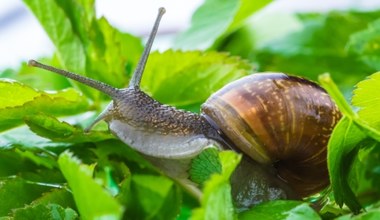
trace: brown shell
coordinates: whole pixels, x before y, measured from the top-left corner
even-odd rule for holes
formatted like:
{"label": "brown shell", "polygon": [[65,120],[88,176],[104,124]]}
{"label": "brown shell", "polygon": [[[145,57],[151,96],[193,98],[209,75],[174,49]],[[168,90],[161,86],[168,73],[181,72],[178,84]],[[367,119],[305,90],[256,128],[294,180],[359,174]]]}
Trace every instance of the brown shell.
{"label": "brown shell", "polygon": [[248,76],[228,84],[209,98],[202,107],[202,112],[212,119],[234,144],[238,148],[260,163],[272,164],[278,169],[278,176],[288,183],[299,196],[306,196],[319,191],[328,185],[329,181],[327,167],[327,144],[333,128],[341,117],[341,113],[325,91],[315,83],[298,77],[290,76],[280,73],[263,73]]}

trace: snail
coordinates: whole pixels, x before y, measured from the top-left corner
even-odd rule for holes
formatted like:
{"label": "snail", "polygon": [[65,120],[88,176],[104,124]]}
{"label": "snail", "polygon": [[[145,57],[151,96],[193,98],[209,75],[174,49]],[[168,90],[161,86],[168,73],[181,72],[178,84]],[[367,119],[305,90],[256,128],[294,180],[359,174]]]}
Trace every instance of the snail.
{"label": "snail", "polygon": [[111,103],[94,121],[87,130],[101,120],[107,122],[111,132],[122,141],[143,155],[164,172],[171,177],[189,182],[187,171],[192,158],[200,154],[206,147],[215,146],[221,150],[232,149],[242,153],[243,159],[231,178],[232,192],[236,207],[248,207],[266,200],[290,198],[301,198],[318,192],[329,184],[326,159],[326,146],[332,130],[342,115],[325,90],[315,83],[305,79],[280,73],[255,73],[228,84],[210,96],[202,106],[200,115],[162,104],[140,90],[140,82],[161,19],[166,10],[161,7],[141,58],[127,88],[118,89],[104,83],[70,72],[45,65],[33,60],[29,60],[29,65],[57,73],[99,90],[112,98]]}

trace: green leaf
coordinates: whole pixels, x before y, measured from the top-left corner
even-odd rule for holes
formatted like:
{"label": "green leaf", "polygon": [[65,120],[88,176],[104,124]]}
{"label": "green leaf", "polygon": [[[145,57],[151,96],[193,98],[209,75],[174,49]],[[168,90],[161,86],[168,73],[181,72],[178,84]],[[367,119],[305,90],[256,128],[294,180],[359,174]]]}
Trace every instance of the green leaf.
{"label": "green leaf", "polygon": [[16,178],[3,181],[5,180],[0,181],[0,216],[8,215],[12,209],[17,208],[23,207],[24,205],[29,203],[40,196],[41,194],[49,189],[48,187],[34,184],[31,184],[24,180],[20,178]]}
{"label": "green leaf", "polygon": [[0,148],[5,149],[9,149],[15,147],[22,149],[35,150],[46,150],[53,151],[57,150],[61,152],[63,148],[64,149],[73,144],[69,144],[71,143],[54,142],[48,139],[40,137],[36,135],[26,126],[24,126],[14,129],[1,133],[0,138]]}
{"label": "green leaf", "polygon": [[179,214],[180,208],[181,198],[181,194],[178,187],[170,180],[162,176],[144,175],[133,175],[131,181],[130,190],[129,195],[123,195],[128,197],[129,201],[127,204],[126,216],[135,219],[173,219]]}
{"label": "green leaf", "polygon": [[353,192],[348,183],[348,174],[352,163],[354,158],[357,154],[357,151],[360,146],[359,146],[367,137],[348,117],[344,117],[336,126],[332,134],[328,144],[328,165],[331,184],[337,204],[341,206],[345,203],[353,212],[357,213],[361,208],[361,206]]}
{"label": "green leaf", "polygon": [[[31,68],[26,62],[21,64],[21,66],[16,69],[12,70],[12,74],[3,76],[0,75],[0,77],[7,78],[11,78],[16,80],[20,82],[33,88],[36,88],[42,90],[62,90],[66,88],[71,87],[71,85],[68,79],[62,76],[57,74],[53,74],[45,70],[38,68]],[[41,62],[45,64],[57,67],[57,68],[61,68],[57,56],[53,56],[52,58],[43,58],[37,59]]]}
{"label": "green leaf", "polygon": [[[90,77],[118,87],[124,87],[127,83],[129,78],[127,74],[129,74],[136,64],[142,50],[141,40],[131,35],[120,32],[114,28],[103,18],[97,19],[94,7],[94,1],[37,1],[23,0],[37,17],[57,49],[57,54],[63,64],[63,68],[80,74],[85,74]],[[80,84],[80,88],[88,95],[93,98],[97,98],[95,91]]]}
{"label": "green leaf", "polygon": [[356,85],[356,89],[354,90],[354,94],[352,100],[353,105],[360,108],[358,112],[359,117],[375,129],[380,130],[380,119],[379,115],[380,109],[380,90],[379,92],[380,84],[380,72],[377,72],[368,77],[367,79],[360,82]]}
{"label": "green leaf", "polygon": [[93,60],[91,63],[91,71],[98,72],[97,74],[102,77],[100,80],[108,83],[115,86],[115,87],[122,88],[126,86],[131,75],[139,59],[143,49],[142,44],[140,39],[131,35],[127,33],[123,33],[116,29],[111,26],[105,18],[98,19],[98,24],[104,36],[105,49],[104,54],[99,54],[98,60]]}
{"label": "green leaf", "polygon": [[13,176],[18,176],[31,181],[44,182],[51,182],[56,183],[62,181],[63,179],[59,172],[55,169],[57,166],[56,157],[53,156],[51,152],[47,153],[43,151],[39,150],[23,149],[20,147],[13,147],[15,148],[4,150],[0,150],[0,177],[7,178]]}
{"label": "green leaf", "polygon": [[38,91],[20,83],[14,81],[4,80],[0,80],[0,104],[0,132],[19,125],[23,122],[23,118],[28,115],[33,115],[41,112],[58,116],[61,115],[68,115],[81,112],[87,109],[88,103],[84,97],[73,89],[69,89],[56,92],[49,92]]}
{"label": "green leaf", "polygon": [[70,153],[68,152],[63,152],[58,159],[59,166],[69,185],[73,193],[74,199],[78,208],[78,210],[82,219],[98,219],[96,218],[120,219],[123,212],[123,207],[104,189],[92,177],[93,171],[93,167],[83,164]]}
{"label": "green leaf", "polygon": [[24,0],[28,7],[30,8],[42,25],[57,49],[58,56],[63,63],[65,68],[70,68],[71,71],[81,73],[85,73],[86,58],[85,51],[79,37],[74,33],[73,29],[73,25],[70,20],[66,15],[64,10],[58,5],[56,1],[44,1]]}
{"label": "green leaf", "polygon": [[338,218],[335,219],[338,220],[376,220],[380,218],[380,210],[378,202],[377,202],[366,210],[367,211],[357,215],[347,214]]}
{"label": "green leaf", "polygon": [[31,115],[24,118],[25,122],[30,128],[33,131],[41,136],[43,136],[49,138],[66,138],[72,135],[75,131],[75,127],[74,127],[67,123],[58,121],[57,119],[50,116],[39,114],[35,115]]}
{"label": "green leaf", "polygon": [[51,189],[60,188],[65,188],[64,184],[66,183],[66,182],[61,172],[60,173],[58,169],[53,169],[45,168],[41,166],[33,166],[33,169],[29,171],[24,171],[19,174],[18,175],[24,179],[29,183],[43,186],[48,187],[49,191],[49,193]]}
{"label": "green leaf", "polygon": [[74,209],[76,209],[75,203],[72,194],[65,188],[61,188],[63,189],[54,189],[48,192],[43,193],[43,195],[32,202],[31,205],[37,205],[41,204],[46,205],[53,203],[59,205],[63,207],[70,207]]}
{"label": "green leaf", "polygon": [[56,204],[49,204],[45,205],[39,204],[41,205],[32,206],[28,206],[24,208],[20,209],[17,209],[13,211],[13,219],[15,220],[34,219],[55,220],[71,220],[78,219],[78,215],[77,214],[73,209],[69,208],[63,208],[63,207]]}
{"label": "green leaf", "polygon": [[241,27],[245,20],[251,16],[256,12],[263,8],[267,5],[273,1],[269,0],[254,1],[246,0],[240,0],[239,8],[237,12],[234,17],[233,21],[229,26],[226,34],[228,34],[234,31],[240,27]]}
{"label": "green leaf", "polygon": [[25,150],[21,150],[16,148],[15,151],[15,153],[17,153],[23,157],[28,159],[32,161],[37,165],[47,167],[45,168],[51,169],[57,167],[57,164],[55,158],[51,157],[52,156],[41,153],[34,153],[30,151]]}
{"label": "green leaf", "polygon": [[353,163],[348,177],[350,185],[361,204],[365,207],[373,203],[374,203],[380,199],[380,165],[379,161],[380,155],[380,143],[372,141],[367,141],[364,148],[363,146],[358,152],[358,154]]}
{"label": "green leaf", "polygon": [[239,9],[239,1],[234,1],[228,0],[226,1],[208,0],[202,5],[201,5],[193,15],[190,28],[176,38],[176,39],[173,47],[185,50],[196,49],[206,49],[212,46],[218,37],[222,35],[228,28],[233,21],[234,16],[236,15]]}
{"label": "green leaf", "polygon": [[0,152],[0,177],[4,177],[16,175],[23,171],[28,171],[33,169],[34,168],[33,164],[29,163],[31,162],[25,158],[21,155],[16,153],[16,149],[6,149],[8,150],[1,149]]}
{"label": "green leaf", "polygon": [[[350,53],[346,48],[352,34],[362,29],[370,22],[376,19],[380,16],[380,11],[362,12],[335,11],[326,13],[280,15],[271,13],[262,14],[261,18],[251,25],[253,29],[256,42],[257,48],[246,48],[251,51],[250,60],[258,63],[259,71],[269,71],[282,72],[306,76],[311,79],[316,79],[319,74],[326,72],[331,73],[338,82],[340,86],[351,90],[351,86],[367,75],[375,71],[373,68],[362,62],[356,54]],[[276,27],[269,30],[275,32],[265,35],[261,33],[268,33],[268,27]]]}
{"label": "green leaf", "polygon": [[198,107],[214,92],[229,82],[233,81],[249,74],[252,69],[251,65],[237,57],[229,57],[226,53],[208,52],[193,51],[187,52],[169,50],[163,53],[156,52],[151,54],[142,80],[142,84],[143,90],[152,94],[154,98],[164,103],[177,106],[187,106],[196,104]]}
{"label": "green leaf", "polygon": [[24,118],[25,122],[30,128],[34,132],[40,136],[45,137],[58,142],[82,143],[87,142],[96,142],[108,139],[112,139],[114,138],[109,132],[97,131],[93,131],[86,133],[81,129],[73,126],[65,122],[59,122],[56,118],[46,115],[38,114],[36,115],[31,115]]}
{"label": "green leaf", "polygon": [[205,183],[204,192],[201,203],[201,208],[195,209],[193,212],[192,219],[196,220],[199,219],[235,219],[235,214],[231,194],[231,188],[230,184],[229,179],[232,173],[241,160],[241,156],[231,151],[224,151],[219,153],[220,161],[222,165],[222,173],[212,175],[210,179]]}
{"label": "green leaf", "polygon": [[39,92],[31,88],[12,80],[2,79],[0,82],[0,109],[3,109],[15,107],[23,105],[25,103],[32,101],[42,94],[39,93]]}
{"label": "green leaf", "polygon": [[360,127],[362,131],[375,140],[380,141],[380,130],[378,130],[369,125],[366,121],[362,120],[351,108],[347,102],[345,100],[342,93],[341,94],[338,88],[329,75],[330,74],[322,74],[319,78],[319,80],[324,88],[326,89],[329,94],[336,103],[337,104],[339,109],[343,114],[344,115],[350,118],[356,125]]}
{"label": "green leaf", "polygon": [[[375,140],[380,141],[380,132],[366,123],[363,119],[354,112],[345,100],[343,96],[340,92],[337,87],[328,74],[323,74],[318,79],[331,96],[345,116],[341,120],[335,128],[330,139],[328,146],[328,164],[331,182],[337,204],[341,206],[345,203],[354,213],[358,213],[361,209],[361,205],[349,184],[349,182],[354,182],[356,185],[356,194],[366,184],[359,179],[363,176],[359,174],[354,177],[349,176],[351,167],[354,161],[358,156],[358,151],[365,147],[375,144]],[[356,163],[352,170],[356,170],[360,166],[360,173],[367,168]],[[368,89],[364,80],[364,87],[369,93],[374,92],[374,89]],[[361,99],[366,100],[363,94]],[[374,179],[374,174],[370,176]]]}
{"label": "green leaf", "polygon": [[260,204],[249,210],[239,214],[239,220],[252,219],[270,220],[297,219],[304,219],[317,220],[321,219],[314,209],[312,208],[306,203],[299,201],[283,201],[280,200],[276,201],[272,201]]}
{"label": "green leaf", "polygon": [[219,160],[218,152],[220,152],[215,148],[208,148],[203,151],[196,157],[192,160],[191,165],[190,172],[189,170],[190,179],[194,182],[198,184],[203,185],[205,181],[209,179],[211,176],[213,174],[222,172],[222,166]]}
{"label": "green leaf", "polygon": [[380,69],[380,54],[379,56],[380,50],[380,19],[378,19],[368,24],[368,28],[360,31],[356,33],[351,36],[347,46],[350,51],[359,55],[359,58],[367,64],[377,70]]}
{"label": "green leaf", "polygon": [[217,40],[223,35],[226,35],[234,31],[241,26],[244,21],[251,15],[269,3],[271,0],[256,1],[242,0],[238,1],[230,0],[225,1],[219,0],[206,0],[204,4],[199,7],[193,15],[190,28],[176,38],[173,48],[177,48],[185,50],[194,49],[207,49],[214,45]]}
{"label": "green leaf", "polygon": [[91,77],[115,86],[118,87],[124,87],[127,82],[128,78],[126,74],[126,67],[129,66],[133,68],[136,64],[142,50],[141,40],[129,34],[120,32],[120,31],[112,27],[104,17],[97,19],[93,0],[89,2],[85,0],[79,1],[56,1],[65,12],[68,18],[73,26],[73,30],[80,39],[85,49],[87,61],[86,66],[87,75]]}

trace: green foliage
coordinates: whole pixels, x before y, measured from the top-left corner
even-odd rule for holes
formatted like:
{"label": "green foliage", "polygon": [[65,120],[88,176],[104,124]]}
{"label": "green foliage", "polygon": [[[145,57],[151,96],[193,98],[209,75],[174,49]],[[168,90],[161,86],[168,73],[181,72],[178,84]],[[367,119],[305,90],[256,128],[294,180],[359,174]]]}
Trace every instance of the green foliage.
{"label": "green foliage", "polygon": [[94,166],[90,166],[83,164],[71,154],[66,152],[61,154],[58,161],[60,169],[65,177],[72,191],[79,212],[84,219],[99,219],[103,218],[114,219],[120,219],[124,208],[108,193],[92,178]]}
{"label": "green foliage", "polygon": [[364,61],[368,65],[377,70],[380,68],[379,62],[380,60],[379,53],[380,47],[379,49],[380,37],[379,38],[380,30],[380,20],[378,19],[368,24],[368,28],[364,30],[358,32],[352,35],[348,44],[349,49],[353,52],[360,55],[360,59]]}
{"label": "green foliage", "polygon": [[[24,1],[35,15],[42,25],[57,49],[57,55],[61,63],[64,68],[77,73],[83,74],[118,87],[122,87],[127,84],[129,75],[131,70],[136,65],[139,54],[141,53],[142,47],[139,39],[129,34],[123,33],[115,29],[103,18],[97,19],[93,3],[95,1],[60,1],[56,0],[50,1],[43,1],[26,0]],[[86,87],[79,85],[83,92],[95,98],[94,90],[90,90]]]}
{"label": "green foliage", "polygon": [[[342,89],[351,90],[353,85],[365,77],[366,75],[371,74],[377,70],[376,66],[370,64],[362,59],[372,50],[373,57],[379,56],[375,52],[377,35],[372,31],[372,39],[357,36],[357,33],[374,29],[370,27],[366,30],[365,27],[380,16],[380,11],[366,12],[340,11],[334,11],[327,13],[318,13],[296,14],[269,12],[261,14],[257,19],[253,19],[249,24],[240,29],[220,45],[220,50],[225,50],[233,52],[233,54],[242,56],[256,63],[258,67],[258,71],[275,71],[288,73],[305,76],[311,79],[317,79],[319,74],[327,72],[331,73]],[[364,47],[369,49],[364,52]],[[239,38],[235,40],[234,36]]]}
{"label": "green foliage", "polygon": [[357,84],[352,100],[352,104],[359,108],[358,115],[367,123],[377,129],[380,129],[380,119],[377,115],[379,111],[380,102],[379,98],[380,94],[379,90],[380,84],[380,72],[373,74],[365,80],[364,80]]}
{"label": "green foliage", "polygon": [[195,210],[192,216],[192,220],[213,219],[235,219],[235,214],[234,209],[232,204],[231,187],[229,181],[229,179],[232,173],[241,160],[241,156],[229,151],[224,151],[219,154],[219,157],[222,168],[221,174],[216,173],[206,182],[203,193],[204,193],[201,203],[201,207]]}
{"label": "green foliage", "polygon": [[40,205],[42,204],[34,206],[29,206],[24,208],[15,210],[13,215],[15,220],[20,219],[36,219],[57,220],[71,220],[78,219],[78,215],[75,211],[70,208],[63,208],[63,207],[56,204],[54,204]]}
{"label": "green foliage", "polygon": [[237,57],[231,57],[225,53],[209,52],[191,51],[185,52],[169,50],[163,53],[152,53],[149,59],[142,81],[142,86],[147,92],[151,93],[154,98],[162,102],[181,107],[192,106],[196,105],[199,109],[200,104],[204,102],[211,94],[226,84],[249,74],[252,68],[250,64],[243,60]]}
{"label": "green foliage", "polygon": [[0,186],[0,216],[4,216],[10,213],[12,209],[21,207],[31,202],[40,196],[46,190],[46,186],[34,185],[36,184],[31,184],[24,180],[19,178],[15,178],[17,179],[2,180]]}
{"label": "green foliage", "polygon": [[178,215],[180,207],[181,201],[181,196],[179,187],[175,185],[172,181],[164,177],[160,177],[149,175],[134,175],[132,178],[129,186],[130,190],[134,192],[133,194],[129,194],[125,193],[120,195],[121,197],[125,196],[128,200],[127,205],[127,209],[125,215],[127,218],[140,219],[174,219]]}
{"label": "green foliage", "polygon": [[[338,11],[323,13],[289,13],[272,15],[259,10],[272,1],[226,0],[207,0],[195,11],[189,29],[175,36],[173,46],[167,51],[151,53],[142,81],[142,89],[160,102],[195,112],[199,111],[201,105],[211,94],[230,82],[256,71],[277,71],[300,75],[315,79],[320,75],[320,82],[336,103],[344,116],[335,128],[328,144],[328,164],[332,191],[326,190],[308,199],[312,204],[301,201],[274,201],[263,203],[241,213],[234,208],[229,178],[242,157],[232,152],[220,152],[212,147],[193,158],[188,177],[200,186],[201,193],[182,186],[183,182],[165,177],[142,156],[109,133],[105,123],[99,123],[92,131],[85,133],[84,128],[90,124],[109,102],[109,98],[90,88],[73,82],[58,75],[22,64],[19,69],[8,69],[0,73],[0,219],[190,219],[333,219],[379,219],[380,183],[380,105],[379,100],[380,73],[371,74],[379,69],[379,54],[380,10],[376,9],[370,12]],[[57,49],[54,57],[40,58],[41,62],[91,77],[119,88],[126,87],[142,50],[141,39],[116,29],[103,17],[97,19],[93,0],[64,1],[24,0],[41,24]],[[353,91],[351,106],[347,101],[351,96],[349,91]],[[321,211],[314,211],[312,207],[322,207]],[[337,83],[332,80],[325,72],[329,72]]]}
{"label": "green foliage", "polygon": [[250,210],[242,213],[239,215],[239,219],[245,220],[257,218],[258,219],[266,220],[295,219],[304,219],[317,220],[321,219],[319,215],[307,204],[299,201],[285,201],[279,200],[277,201],[273,201],[258,205]]}
{"label": "green foliage", "polygon": [[178,36],[174,45],[175,48],[190,50],[199,49],[207,49],[213,46],[223,35],[227,35],[239,28],[249,16],[271,2],[270,0],[254,1],[244,0],[234,1],[212,0],[206,0],[204,4],[197,9],[192,18],[192,23],[189,29]]}
{"label": "green foliage", "polygon": [[87,142],[96,142],[108,139],[113,139],[108,132],[98,131],[92,131],[88,133],[84,133],[82,129],[77,128],[65,122],[60,122],[55,118],[50,116],[39,114],[28,116],[27,115],[24,119],[25,122],[33,132],[42,137],[45,137],[58,142],[82,143]]}
{"label": "green foliage", "polygon": [[209,179],[211,175],[217,173],[221,173],[222,171],[222,167],[221,163],[219,159],[218,150],[214,148],[209,148],[207,149],[206,149],[193,159],[191,164],[191,168],[189,171],[190,180],[198,184],[202,185],[206,182],[205,181]]}
{"label": "green foliage", "polygon": [[352,167],[353,168],[350,172],[349,181],[350,185],[354,191],[356,196],[363,206],[367,206],[377,201],[380,195],[380,191],[379,187],[380,181],[379,165],[378,163],[380,156],[380,146],[378,142],[368,141],[366,144],[366,146],[359,149],[357,156],[353,162]]}
{"label": "green foliage", "polygon": [[[328,164],[331,182],[334,193],[335,200],[339,206],[346,204],[354,213],[358,213],[362,207],[357,197],[359,192],[364,195],[368,193],[378,194],[379,189],[377,184],[378,177],[375,171],[378,164],[371,162],[378,159],[379,155],[373,151],[370,155],[368,149],[376,149],[380,139],[380,131],[377,127],[373,127],[374,123],[368,120],[368,114],[361,113],[357,114],[351,110],[350,106],[345,101],[342,94],[339,93],[336,86],[326,74],[319,78],[322,84],[334,99],[344,115],[345,115],[335,128],[329,141],[328,148]],[[354,91],[355,97],[353,100],[353,104],[365,111],[375,114],[380,112],[380,106],[376,105],[377,99],[372,96],[379,97],[380,93],[374,86],[380,83],[376,72],[366,80],[359,83]],[[354,159],[358,160],[352,168]],[[371,180],[366,180],[369,175]],[[364,204],[367,201],[360,201]],[[363,94],[372,94],[367,96]]]}
{"label": "green foliage", "polygon": [[[57,74],[52,74],[44,70],[37,68],[30,68],[26,63],[22,63],[19,69],[15,70],[16,69],[8,69],[0,73],[0,78],[11,78],[17,81],[29,86],[33,88],[37,88],[41,90],[50,90],[55,91],[62,90],[70,86],[69,80]],[[61,66],[56,55],[51,58],[41,58],[40,61],[46,64],[61,68]]]}
{"label": "green foliage", "polygon": [[329,147],[328,164],[331,178],[330,178],[334,192],[336,201],[341,207],[345,202],[349,208],[357,212],[361,209],[361,207],[348,183],[348,177],[347,168],[349,168],[355,155],[357,152],[354,151],[361,141],[366,137],[357,126],[354,125],[352,121],[347,118],[343,118],[338,124],[335,129],[329,142]]}
{"label": "green foliage", "polygon": [[366,210],[367,211],[355,216],[354,216],[351,214],[347,214],[336,219],[339,220],[347,220],[351,219],[356,220],[374,220],[379,218],[380,217],[379,212],[380,212],[379,205],[380,204],[376,203],[372,205]]}
{"label": "green foliage", "polygon": [[23,122],[23,118],[27,115],[33,115],[39,112],[43,112],[47,114],[51,114],[58,116],[74,114],[82,112],[87,108],[88,104],[87,100],[79,93],[73,89],[62,90],[62,91],[51,93],[36,90],[20,83],[14,81],[2,80],[0,82],[0,103],[0,132],[19,125]]}

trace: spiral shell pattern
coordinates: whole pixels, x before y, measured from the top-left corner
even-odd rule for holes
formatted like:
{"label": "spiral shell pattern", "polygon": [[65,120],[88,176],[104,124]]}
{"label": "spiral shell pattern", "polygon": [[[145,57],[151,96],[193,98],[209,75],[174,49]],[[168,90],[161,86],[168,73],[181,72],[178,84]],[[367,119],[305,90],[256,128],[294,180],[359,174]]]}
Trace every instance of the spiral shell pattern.
{"label": "spiral shell pattern", "polygon": [[280,73],[261,73],[248,76],[228,84],[209,98],[202,107],[202,112],[214,121],[228,138],[233,142],[235,146],[253,159],[261,163],[276,167],[278,177],[285,181],[299,196],[303,197],[319,191],[329,184],[327,165],[327,144],[334,127],[342,116],[335,104],[324,90],[316,84],[305,79]]}

